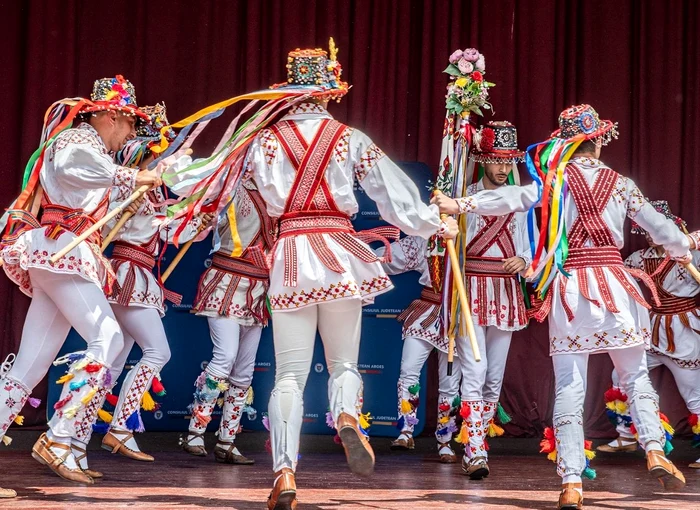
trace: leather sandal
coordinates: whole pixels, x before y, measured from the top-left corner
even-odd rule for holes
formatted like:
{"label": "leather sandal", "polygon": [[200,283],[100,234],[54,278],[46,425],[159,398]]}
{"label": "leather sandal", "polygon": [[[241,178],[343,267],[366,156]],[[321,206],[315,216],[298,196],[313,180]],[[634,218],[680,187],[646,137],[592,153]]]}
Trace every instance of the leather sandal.
{"label": "leather sandal", "polygon": [[[456,463],[457,459],[456,455],[449,442],[438,442],[438,451],[440,458],[440,462],[449,464]],[[439,453],[443,448],[448,448],[450,451],[450,453]]]}
{"label": "leather sandal", "polygon": [[400,435],[408,436],[406,440],[400,437],[392,441],[390,448],[391,450],[396,451],[412,450],[415,448],[415,444],[414,439],[411,433],[402,431]]}
{"label": "leather sandal", "polygon": [[295,510],[297,506],[296,490],[295,475],[291,468],[285,468],[275,473],[276,477],[274,483],[273,488],[268,499],[267,506],[268,510]]}
{"label": "leather sandal", "polygon": [[[65,465],[65,461],[72,455],[71,449],[69,446],[49,440],[45,432],[43,433],[34,445],[32,449],[32,457],[42,464],[47,466],[55,473],[62,478],[71,481],[88,485],[94,484],[94,480],[87,474],[83,472],[80,468],[74,469],[69,468]],[[50,449],[55,448],[66,451],[60,457]]]}
{"label": "leather sandal", "polygon": [[11,489],[0,488],[0,499],[11,498],[13,498],[17,496],[17,492]]}
{"label": "leather sandal", "polygon": [[652,450],[647,453],[647,466],[649,473],[660,481],[665,490],[676,491],[681,489],[685,486],[686,481],[682,473],[675,467],[671,461],[666,458],[662,451],[656,450]]}
{"label": "leather sandal", "polygon": [[232,441],[226,448],[219,446],[223,443],[217,443],[214,450],[215,460],[222,463],[244,465],[251,465],[255,463],[254,459],[250,459],[240,454],[234,453],[235,445]]}
{"label": "leather sandal", "polygon": [[370,476],[374,471],[375,456],[367,438],[359,429],[357,419],[350,415],[344,412],[338,417],[337,424],[338,435],[340,436],[349,466],[352,472],[361,476]]}
{"label": "leather sandal", "polygon": [[[81,461],[87,457],[86,450],[72,443],[71,448],[73,451],[75,460],[78,466],[81,466]],[[92,478],[95,479],[103,478],[103,473],[88,468],[84,469],[81,467],[82,471]],[[79,456],[74,454],[76,451],[81,453]]]}
{"label": "leather sandal", "polygon": [[623,444],[622,439],[618,437],[616,440],[617,445],[613,446],[606,444],[599,445],[596,449],[598,451],[608,453],[635,452],[638,448],[638,445],[635,439],[634,442],[630,444]]}
{"label": "leather sandal", "polygon": [[204,442],[204,433],[194,433],[188,432],[188,436],[180,436],[179,443],[183,450],[188,453],[195,456],[206,456],[207,452],[204,445],[190,445],[190,441],[200,437]]}
{"label": "leather sandal", "polygon": [[461,465],[463,473],[468,476],[472,480],[480,480],[489,476],[490,471],[486,459],[483,457],[479,456],[469,460],[463,456]]}
{"label": "leather sandal", "polygon": [[[102,448],[109,451],[114,454],[117,453],[121,455],[134,460],[146,462],[152,462],[155,460],[153,456],[140,451],[136,451],[129,448],[125,444],[129,439],[133,438],[133,433],[125,430],[112,429],[111,428],[103,438],[102,443]],[[117,436],[117,435],[123,436],[121,440]]]}
{"label": "leather sandal", "polygon": [[581,510],[583,507],[583,496],[577,489],[582,489],[582,483],[566,483],[562,485],[562,490],[559,496],[557,510]]}

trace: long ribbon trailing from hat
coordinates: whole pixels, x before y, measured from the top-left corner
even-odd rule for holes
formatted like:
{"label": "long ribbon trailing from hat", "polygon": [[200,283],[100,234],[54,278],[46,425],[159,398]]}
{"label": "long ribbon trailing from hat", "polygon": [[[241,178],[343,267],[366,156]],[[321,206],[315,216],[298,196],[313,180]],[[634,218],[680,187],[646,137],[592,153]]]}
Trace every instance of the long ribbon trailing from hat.
{"label": "long ribbon trailing from hat", "polygon": [[[201,212],[220,216],[230,204],[234,192],[242,177],[245,158],[248,147],[260,130],[269,125],[276,116],[294,104],[322,93],[320,88],[301,87],[295,88],[265,90],[234,97],[209,106],[182,120],[161,129],[163,135],[169,128],[182,130],[172,144],[162,135],[160,145],[152,147],[152,152],[161,152],[166,156],[175,154],[190,146],[211,120],[221,115],[229,106],[244,101],[251,101],[229,125],[216,148],[208,157],[189,162],[182,167],[176,165],[163,171],[163,180],[179,198],[169,202],[164,224],[183,218],[174,235],[173,241],[176,245],[189,220]],[[252,111],[251,116],[239,126],[240,117]],[[267,101],[253,112],[254,107],[261,100]],[[200,234],[200,239],[206,235],[206,231]],[[187,136],[194,127],[194,132]]]}
{"label": "long ribbon trailing from hat", "polygon": [[528,172],[539,188],[539,201],[541,205],[541,225],[539,229],[539,241],[535,244],[535,232],[537,228],[534,207],[528,211],[528,233],[532,250],[534,254],[531,267],[526,276],[532,278],[539,297],[543,298],[552,282],[558,273],[569,276],[563,267],[568,256],[568,240],[566,234],[566,224],[564,214],[569,197],[566,175],[566,167],[570,159],[585,137],[581,135],[567,140],[555,138],[528,147],[526,154],[526,165]]}

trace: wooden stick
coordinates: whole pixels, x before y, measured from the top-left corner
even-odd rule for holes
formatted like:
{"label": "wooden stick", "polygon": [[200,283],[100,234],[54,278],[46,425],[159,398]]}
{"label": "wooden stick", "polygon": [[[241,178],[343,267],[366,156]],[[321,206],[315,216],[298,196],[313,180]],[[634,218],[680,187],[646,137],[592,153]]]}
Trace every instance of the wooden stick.
{"label": "wooden stick", "polygon": [[101,251],[104,252],[108,246],[116,236],[125,224],[133,215],[130,211],[126,211],[122,216],[114,227],[110,231],[105,238],[101,247]]}
{"label": "wooden stick", "polygon": [[137,199],[151,187],[150,185],[143,185],[135,191],[121,204],[110,212],[91,227],[58,252],[51,257],[50,262],[53,264],[62,258],[81,243],[87,239],[120,213],[130,204]]}
{"label": "wooden stick", "polygon": [[689,263],[684,265],[686,269],[697,282],[700,283],[700,271],[691,263]]}
{"label": "wooden stick", "polygon": [[208,223],[206,224],[202,224],[199,228],[196,235],[190,240],[184,244],[165,271],[161,276],[161,282],[164,283],[172,273],[176,267],[185,255],[199,234],[208,227]]}
{"label": "wooden stick", "polygon": [[[447,239],[446,242],[452,270],[454,283],[457,289],[461,307],[461,313],[465,320],[467,331],[475,361],[479,362],[481,359],[479,348],[476,339],[473,322],[461,271],[453,239]],[[448,346],[448,375],[451,375],[451,369],[454,357],[454,338],[450,338]]]}

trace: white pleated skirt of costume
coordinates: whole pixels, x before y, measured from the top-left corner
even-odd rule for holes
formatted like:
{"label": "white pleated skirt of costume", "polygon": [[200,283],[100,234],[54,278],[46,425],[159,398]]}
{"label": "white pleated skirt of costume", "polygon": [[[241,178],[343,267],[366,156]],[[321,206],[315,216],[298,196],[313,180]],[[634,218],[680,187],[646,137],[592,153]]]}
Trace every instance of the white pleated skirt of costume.
{"label": "white pleated skirt of costume", "polygon": [[108,301],[112,304],[120,304],[131,307],[131,306],[157,309],[161,317],[165,316],[164,293],[153,272],[141,267],[137,264],[127,261],[121,261],[116,271],[117,282],[120,288],[126,289],[125,283],[132,268],[134,272],[134,277],[133,288],[128,299],[128,304],[120,303],[120,299],[113,296],[108,296]]}
{"label": "white pleated skirt of costume", "polygon": [[[344,273],[337,273],[328,268],[320,259],[313,247],[307,235],[298,235],[284,239],[275,246],[270,277],[269,297],[272,310],[279,312],[293,310],[314,304],[343,299],[362,299],[364,305],[372,303],[375,297],[392,289],[393,285],[383,269],[379,260],[372,262],[366,262],[360,259],[341,246],[333,239],[332,234],[324,233],[315,235],[322,236],[327,247],[344,269]],[[296,262],[289,259],[284,246],[290,242],[294,242],[296,247]],[[366,244],[358,240],[370,254],[374,254]],[[295,281],[297,285],[284,285]]]}
{"label": "white pleated skirt of costume", "polygon": [[264,280],[254,279],[210,267],[203,275],[200,281],[197,298],[193,307],[197,316],[214,317],[226,317],[233,320],[241,326],[250,326],[262,324],[266,324],[265,304],[267,285]]}
{"label": "white pleated skirt of costume", "polygon": [[7,275],[20,289],[25,295],[32,296],[32,286],[28,271],[31,267],[56,273],[77,275],[104,288],[109,278],[114,276],[109,262],[100,252],[99,247],[87,242],[82,242],[53,265],[50,261],[51,257],[74,240],[77,236],[71,232],[66,230],[56,239],[47,238],[45,234],[46,227],[25,231],[13,244],[5,247],[0,255],[4,261],[3,268]]}
{"label": "white pleated skirt of costume", "polygon": [[[567,278],[560,273],[551,284],[553,293],[551,310],[549,314],[550,348],[550,355],[585,352],[595,353],[641,345],[649,346],[650,334],[649,311],[630,295],[630,289],[642,296],[639,286],[635,280],[624,271],[624,285],[614,276],[608,267],[600,268],[572,269],[565,288],[566,304],[561,300],[561,287]],[[594,276],[596,270],[606,278],[618,312],[607,311],[604,302],[609,297],[603,296]],[[588,284],[581,288],[578,274],[585,270]],[[567,306],[574,317],[570,322],[567,312]],[[588,295],[593,301],[586,299],[584,295]]]}

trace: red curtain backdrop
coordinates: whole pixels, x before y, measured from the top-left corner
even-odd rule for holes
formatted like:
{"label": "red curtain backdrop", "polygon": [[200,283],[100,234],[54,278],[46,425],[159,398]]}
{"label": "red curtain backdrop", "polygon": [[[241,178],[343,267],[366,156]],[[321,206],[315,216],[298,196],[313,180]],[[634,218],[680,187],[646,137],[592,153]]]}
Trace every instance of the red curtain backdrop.
{"label": "red curtain backdrop", "polygon": [[[364,0],[152,1],[125,0],[120,3],[76,0],[19,2],[0,0],[0,69],[1,124],[0,205],[8,206],[19,190],[24,164],[38,143],[44,110],[56,99],[89,94],[94,79],[121,73],[135,83],[140,104],[166,101],[172,121],[214,102],[285,80],[285,52],[298,47],[327,46],[329,36],[335,37],[346,79],[354,86],[345,100],[331,109],[338,119],[365,131],[395,160],[424,162],[437,168],[444,107],[446,58],[457,48],[476,47],[486,56],[488,80],[498,84],[491,92],[495,120],[508,119],[518,126],[521,147],[542,140],[556,127],[557,114],[572,103],[590,102],[602,116],[620,122],[620,138],[604,150],[602,159],[618,171],[633,178],[652,199],[663,198],[694,227],[700,226],[700,211],[693,200],[700,186],[697,162],[700,158],[700,46],[700,4],[694,0],[647,1],[627,0],[483,0]],[[502,401],[515,420],[506,430],[513,435],[537,435],[552,417],[553,384],[546,325],[534,325],[513,339]],[[0,356],[17,350],[28,301],[4,276],[0,277]],[[603,415],[602,393],[609,386],[611,363],[605,355],[591,360],[586,411],[586,432],[593,438],[612,433]],[[677,424],[687,413],[668,372],[661,368],[654,377],[661,391],[663,408]],[[27,422],[41,419],[27,408]],[[630,247],[642,247],[638,239]]]}

